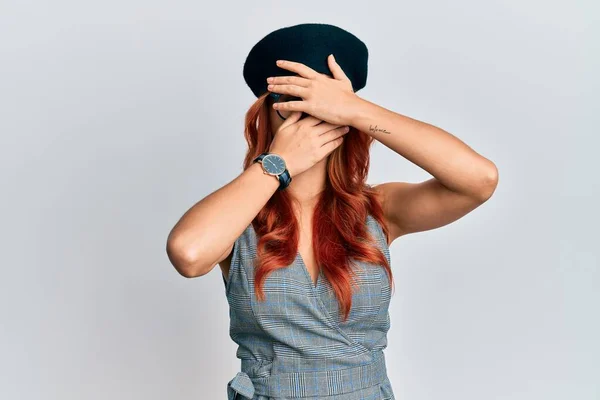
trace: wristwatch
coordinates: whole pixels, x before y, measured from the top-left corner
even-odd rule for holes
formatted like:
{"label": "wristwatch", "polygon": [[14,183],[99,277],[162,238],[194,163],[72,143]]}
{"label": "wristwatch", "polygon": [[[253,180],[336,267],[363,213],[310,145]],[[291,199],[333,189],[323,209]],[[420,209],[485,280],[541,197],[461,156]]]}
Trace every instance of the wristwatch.
{"label": "wristwatch", "polygon": [[277,177],[280,183],[278,190],[282,190],[286,188],[291,183],[292,179],[287,168],[284,159],[279,155],[274,153],[264,152],[256,157],[252,162],[258,162],[261,164],[264,174],[272,175]]}

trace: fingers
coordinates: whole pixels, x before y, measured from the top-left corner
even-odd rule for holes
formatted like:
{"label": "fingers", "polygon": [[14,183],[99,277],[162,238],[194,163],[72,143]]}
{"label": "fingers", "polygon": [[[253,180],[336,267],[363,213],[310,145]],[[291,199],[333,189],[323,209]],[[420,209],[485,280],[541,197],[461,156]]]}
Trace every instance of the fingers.
{"label": "fingers", "polygon": [[328,60],[329,67],[332,72],[335,79],[349,81],[349,79],[335,59],[334,55],[330,54],[328,57],[327,62]]}
{"label": "fingers", "polygon": [[290,100],[282,102],[278,102],[273,104],[273,108],[280,111],[287,111],[291,112],[298,111],[307,112],[307,103],[303,100],[302,96],[294,96],[301,100]]}
{"label": "fingers", "polygon": [[302,77],[296,76],[276,76],[267,81],[269,84],[278,85],[285,85],[283,84],[293,85],[301,87],[308,87],[310,83],[310,80]]}
{"label": "fingers", "polygon": [[296,73],[304,77],[309,79],[313,79],[317,78],[318,74],[316,71],[309,67],[304,64],[287,60],[278,60],[277,64],[280,68],[288,70]]}
{"label": "fingers", "polygon": [[306,112],[306,117],[302,119],[299,123],[305,126],[313,127],[321,124],[324,123],[321,119],[315,117],[307,113]]}
{"label": "fingers", "polygon": [[343,143],[345,136],[349,130],[343,131],[344,128],[338,128],[321,135],[321,137],[333,138],[322,145],[321,150],[323,153],[322,157],[325,157],[332,152]]}
{"label": "fingers", "polygon": [[323,121],[322,123],[318,125],[318,134],[321,135],[329,131],[334,130],[341,127],[343,127],[346,125],[341,125],[333,124],[326,122]]}
{"label": "fingers", "polygon": [[300,111],[293,111],[285,120],[282,124],[279,129],[282,129],[299,121],[301,116],[302,116],[302,112]]}
{"label": "fingers", "polygon": [[350,128],[347,126],[343,126],[333,129],[329,130],[319,136],[319,139],[322,144],[322,148],[328,146],[332,143],[336,148],[339,144],[338,142],[343,141],[343,136],[349,132]]}
{"label": "fingers", "polygon": [[282,94],[286,94],[291,95],[296,97],[305,98],[307,94],[307,88],[305,87],[292,84],[269,84],[267,88],[271,92]]}

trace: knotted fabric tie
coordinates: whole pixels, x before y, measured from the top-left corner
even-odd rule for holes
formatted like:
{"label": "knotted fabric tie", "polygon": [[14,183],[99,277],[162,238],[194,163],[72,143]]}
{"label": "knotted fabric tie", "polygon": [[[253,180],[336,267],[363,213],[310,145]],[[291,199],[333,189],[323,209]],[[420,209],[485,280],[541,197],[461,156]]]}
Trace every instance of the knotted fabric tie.
{"label": "knotted fabric tie", "polygon": [[238,372],[233,379],[230,380],[227,385],[228,400],[241,400],[240,397],[236,398],[236,393],[241,394],[246,399],[252,400],[254,396],[255,388],[253,383],[249,376],[244,372]]}

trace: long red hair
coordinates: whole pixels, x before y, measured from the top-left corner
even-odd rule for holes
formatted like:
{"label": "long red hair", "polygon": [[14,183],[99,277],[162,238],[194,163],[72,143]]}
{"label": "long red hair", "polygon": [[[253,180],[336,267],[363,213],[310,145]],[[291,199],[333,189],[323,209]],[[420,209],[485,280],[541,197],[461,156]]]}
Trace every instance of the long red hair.
{"label": "long red hair", "polygon": [[[368,213],[382,225],[386,240],[390,235],[383,219],[383,211],[374,188],[365,183],[369,167],[369,150],[374,138],[350,126],[350,131],[345,135],[344,142],[328,156],[326,186],[319,196],[313,215],[312,240],[316,262],[321,267],[337,298],[344,321],[348,318],[352,303],[353,274],[349,264],[350,258],[384,266],[390,282],[393,288],[392,271],[386,258],[370,234],[365,223]],[[258,299],[265,300],[262,286],[268,274],[274,270],[288,266],[295,260],[298,250],[299,232],[298,223],[292,208],[292,199],[286,190],[277,190],[251,223],[258,237],[255,265],[255,288]],[[256,156],[268,150],[275,133],[270,129],[269,108],[268,92],[258,98],[245,115],[245,137],[248,144],[248,150],[244,160],[244,169],[248,168]]]}

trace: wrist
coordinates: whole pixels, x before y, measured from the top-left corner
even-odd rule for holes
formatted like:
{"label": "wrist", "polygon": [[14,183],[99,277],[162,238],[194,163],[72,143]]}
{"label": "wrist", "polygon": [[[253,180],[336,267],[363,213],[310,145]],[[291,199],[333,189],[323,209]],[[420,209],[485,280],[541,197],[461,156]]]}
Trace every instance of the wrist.
{"label": "wrist", "polygon": [[361,123],[369,113],[370,102],[362,98],[355,94],[355,98],[352,105],[346,109],[350,110],[350,114],[348,117],[348,121],[347,125],[357,128],[361,125]]}
{"label": "wrist", "polygon": [[286,166],[286,168],[291,177],[295,176],[296,172],[294,166],[292,165],[291,158],[289,155],[280,153],[276,153],[283,159]]}
{"label": "wrist", "polygon": [[253,163],[261,163],[261,168],[264,174],[272,175],[279,184],[279,190],[284,190],[291,182],[291,176],[285,158],[280,154],[269,149],[269,150],[263,152],[253,159]]}
{"label": "wrist", "polygon": [[276,154],[282,158],[285,164],[286,169],[287,169],[290,176],[295,176],[296,172],[296,171],[293,164],[291,155],[275,150],[269,149],[265,151],[268,153],[272,153]]}
{"label": "wrist", "polygon": [[270,182],[274,185],[272,186],[278,187],[280,183],[278,178],[277,176],[266,173],[260,163],[256,162],[249,167],[250,168],[255,168],[261,175],[265,176],[264,180]]}

